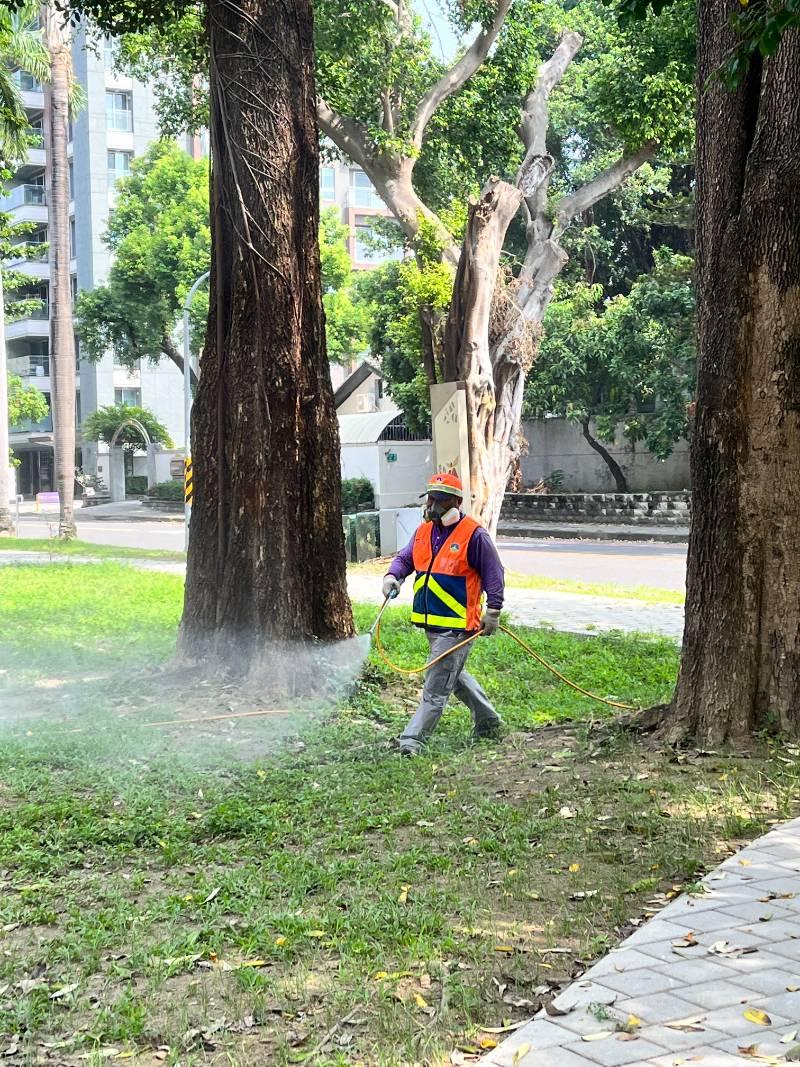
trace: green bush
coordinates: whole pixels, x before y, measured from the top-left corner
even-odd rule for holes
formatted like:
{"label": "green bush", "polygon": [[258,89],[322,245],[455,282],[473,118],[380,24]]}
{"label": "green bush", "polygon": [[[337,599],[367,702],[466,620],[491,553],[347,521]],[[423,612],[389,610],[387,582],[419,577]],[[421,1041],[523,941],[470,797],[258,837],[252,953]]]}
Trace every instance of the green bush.
{"label": "green bush", "polygon": [[125,483],[125,487],[126,495],[142,495],[146,493],[147,489],[147,476],[137,475],[126,476]]}
{"label": "green bush", "polygon": [[184,501],[184,486],[182,480],[171,480],[159,483],[147,490],[147,495],[152,498],[160,500],[175,501]]}
{"label": "green bush", "polygon": [[374,508],[374,489],[371,482],[366,478],[342,479],[342,513],[350,513]]}

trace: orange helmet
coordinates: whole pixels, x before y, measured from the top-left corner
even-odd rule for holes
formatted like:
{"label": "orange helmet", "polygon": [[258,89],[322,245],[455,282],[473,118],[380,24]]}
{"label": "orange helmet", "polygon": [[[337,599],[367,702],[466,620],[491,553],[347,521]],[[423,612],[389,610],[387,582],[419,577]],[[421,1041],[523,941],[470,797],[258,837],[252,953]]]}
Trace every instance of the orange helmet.
{"label": "orange helmet", "polygon": [[463,498],[463,486],[459,477],[454,473],[439,473],[432,476],[428,483],[424,496],[430,493],[442,493],[451,494],[459,498]]}

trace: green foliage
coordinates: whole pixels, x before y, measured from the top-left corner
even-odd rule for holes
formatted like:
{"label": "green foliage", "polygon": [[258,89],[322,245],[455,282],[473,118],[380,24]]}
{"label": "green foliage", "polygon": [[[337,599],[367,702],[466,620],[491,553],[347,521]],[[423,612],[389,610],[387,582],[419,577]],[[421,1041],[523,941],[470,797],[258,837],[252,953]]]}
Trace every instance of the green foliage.
{"label": "green foliage", "polygon": [[147,489],[147,477],[140,475],[128,475],[125,479],[125,491],[127,496],[136,495],[143,495]]}
{"label": "green foliage", "polygon": [[347,363],[366,350],[368,342],[369,322],[368,309],[358,293],[357,274],[353,270],[347,247],[348,229],[341,221],[335,208],[331,208],[321,214],[320,229],[321,277],[322,282],[328,358],[335,363]]}
{"label": "green foliage", "polygon": [[171,480],[159,483],[147,489],[147,495],[154,499],[168,501],[184,501],[184,484],[182,480]]}
{"label": "green foliage", "polygon": [[29,120],[12,73],[15,67],[31,74],[40,81],[47,81],[49,77],[49,57],[42,41],[41,30],[35,27],[34,22],[40,5],[30,0],[25,0],[17,5],[0,5],[0,160],[4,163],[14,163],[24,158],[30,145],[29,130]]}
{"label": "green foliage", "polygon": [[635,282],[628,296],[618,296],[601,305],[602,287],[580,284],[554,301],[548,309],[539,357],[526,387],[526,416],[541,418],[548,414],[562,415],[579,422],[596,417],[601,436],[610,440],[621,422],[624,436],[631,442],[643,441],[655,457],[665,460],[677,440],[686,433],[687,409],[694,387],[695,346],[694,331],[694,300],[691,259],[662,248],[655,253],[655,269]]}
{"label": "green foliage", "polygon": [[[130,176],[120,181],[115,208],[110,215],[104,241],[114,256],[107,284],[81,294],[76,307],[77,327],[86,359],[98,361],[112,348],[120,364],[133,367],[141,360],[157,362],[169,346],[169,338],[181,314],[184,298],[197,277],[210,268],[210,233],[208,199],[208,160],[196,161],[171,142],[155,142],[142,157],[133,162]],[[204,334],[208,295],[203,289],[194,298],[192,313],[192,340],[195,353],[200,348]]]}
{"label": "green foliage", "polygon": [[449,268],[437,259],[427,231],[423,226],[417,258],[387,264],[383,267],[364,275],[360,282],[361,295],[369,303],[371,321],[370,346],[372,354],[379,359],[389,394],[403,411],[407,427],[414,433],[425,433],[430,427],[430,399],[427,380],[422,362],[422,344],[421,313],[439,321],[445,316],[452,296],[453,276]]}
{"label": "green foliage", "polygon": [[8,419],[10,428],[22,425],[27,422],[38,423],[47,416],[49,409],[47,401],[43,393],[33,386],[25,386],[21,378],[15,375],[9,375],[8,382]]}
{"label": "green foliage", "polygon": [[370,480],[366,478],[351,478],[342,480],[342,512],[350,513],[367,508],[374,508],[374,488]]}
{"label": "green foliage", "polygon": [[[99,408],[90,414],[83,423],[81,433],[84,439],[90,441],[100,441],[110,444],[118,428],[128,420],[136,420],[144,427],[153,443],[161,444],[167,447],[173,447],[173,443],[166,427],[148,410],[140,407],[123,404],[116,404]],[[117,444],[132,454],[147,449],[139,429],[134,426],[126,426],[117,438]]]}

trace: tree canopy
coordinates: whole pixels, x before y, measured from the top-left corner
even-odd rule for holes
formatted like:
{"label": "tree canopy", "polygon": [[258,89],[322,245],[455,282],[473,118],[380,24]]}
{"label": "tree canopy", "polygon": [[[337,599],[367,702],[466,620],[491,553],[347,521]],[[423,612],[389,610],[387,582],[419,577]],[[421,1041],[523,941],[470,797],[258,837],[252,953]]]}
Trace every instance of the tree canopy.
{"label": "tree canopy", "polygon": [[656,268],[633,285],[629,293],[603,302],[602,287],[583,283],[564,288],[549,307],[535,374],[531,375],[526,386],[525,409],[528,417],[564,416],[582,425],[596,419],[601,440],[612,440],[620,423],[624,437],[631,443],[643,442],[657,459],[668,458],[675,443],[687,433],[687,408],[693,394],[695,371],[694,301],[691,258],[661,248],[655,252]]}
{"label": "tree canopy", "polygon": [[[134,420],[142,425],[147,432],[152,442],[171,448],[173,443],[167,429],[152,412],[145,408],[124,404],[115,404],[96,409],[84,420],[81,431],[84,439],[90,441],[101,441],[110,445],[118,428],[129,420]],[[116,443],[131,453],[145,451],[146,446],[141,433],[136,426],[129,425],[124,428],[119,435]]]}

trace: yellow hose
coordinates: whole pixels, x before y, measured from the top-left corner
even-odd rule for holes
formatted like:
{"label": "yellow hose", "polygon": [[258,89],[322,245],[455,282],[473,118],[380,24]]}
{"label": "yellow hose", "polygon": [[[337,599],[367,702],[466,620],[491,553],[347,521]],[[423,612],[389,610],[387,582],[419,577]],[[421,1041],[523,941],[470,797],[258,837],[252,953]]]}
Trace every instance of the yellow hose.
{"label": "yellow hose", "polygon": [[[570,680],[546,661],[517,635],[502,624],[499,629],[513,639],[528,654],[560,680],[584,696],[612,707],[632,711],[641,710],[636,707],[602,697],[583,688]],[[478,631],[445,652],[420,667],[407,669],[392,662],[387,655],[380,641],[381,623],[379,618],[375,630],[376,649],[383,662],[397,673],[407,676],[420,674],[467,644],[482,636],[482,631]]]}

